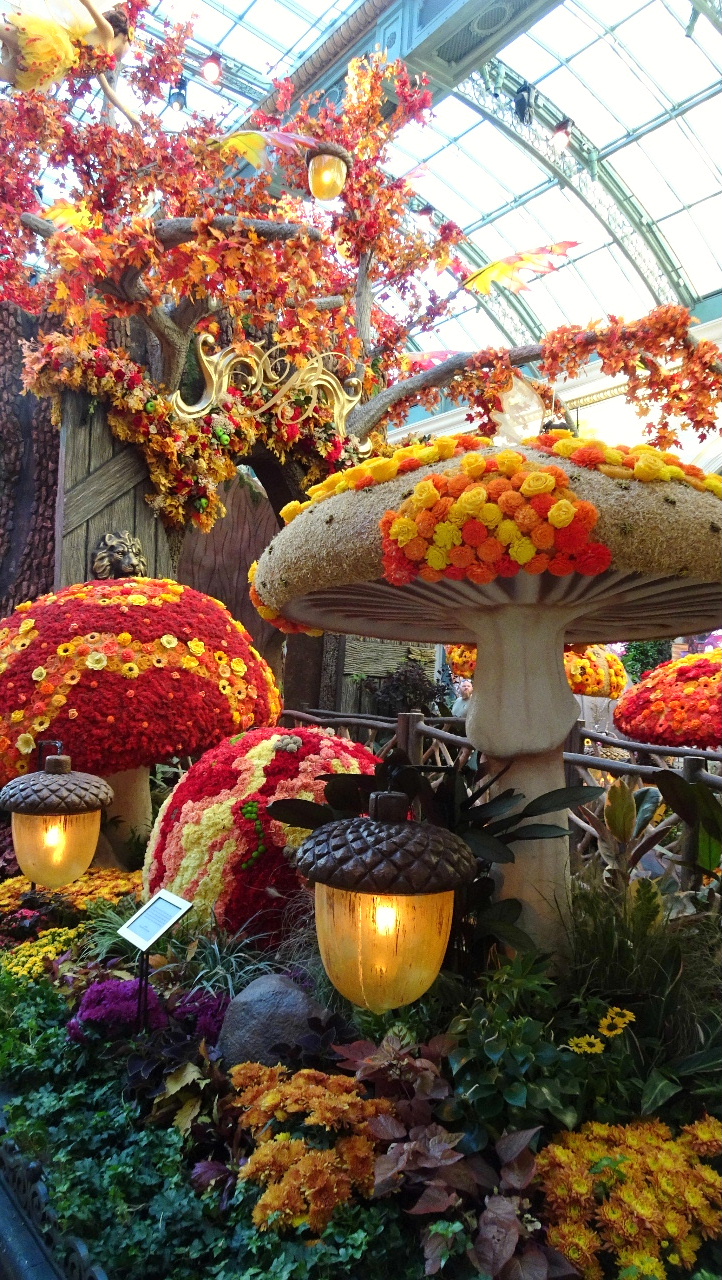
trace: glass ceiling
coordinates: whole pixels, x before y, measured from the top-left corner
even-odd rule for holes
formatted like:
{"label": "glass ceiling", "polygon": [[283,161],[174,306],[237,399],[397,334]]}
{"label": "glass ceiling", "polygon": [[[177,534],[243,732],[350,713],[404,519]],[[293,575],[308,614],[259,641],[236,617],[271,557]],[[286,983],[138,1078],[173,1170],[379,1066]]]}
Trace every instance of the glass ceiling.
{"label": "glass ceiling", "polygon": [[[429,350],[524,343],[561,324],[601,319],[611,313],[632,319],[660,302],[694,302],[722,288],[722,36],[702,14],[691,24],[691,0],[565,0],[436,105],[431,127],[409,126],[399,135],[389,163],[395,175],[408,174],[422,206],[433,206],[433,217],[458,221],[468,236],[460,254],[471,270],[499,257],[563,240],[579,242],[556,273],[536,279],[518,300],[504,289],[478,300],[464,291],[453,299],[453,316],[414,344]],[[160,34],[162,20],[195,22],[188,58],[187,111],[215,117],[222,132],[236,126],[269,91],[271,79],[290,73],[361,1],[332,0],[157,0],[142,22],[150,34]],[[522,125],[514,113],[513,97],[526,79],[538,93],[533,122]],[[223,77],[216,87],[207,86],[198,72],[203,59],[216,48],[223,57]],[[553,126],[566,116],[575,123],[569,150],[557,153],[551,142]],[[167,129],[183,130],[189,117],[164,105],[160,110]],[[455,292],[459,283],[449,274],[426,282],[438,292]],[[86,98],[83,109],[96,114],[101,104]]]}
{"label": "glass ceiling", "polygon": [[[703,15],[687,35],[691,7],[686,0],[568,0],[500,51],[491,76],[476,73],[436,107],[432,128],[408,127],[398,138],[391,161],[395,174],[410,173],[417,195],[463,227],[480,263],[561,240],[580,242],[557,273],[533,281],[513,331],[493,303],[483,313],[467,295],[455,300],[455,316],[418,341],[421,347],[459,349],[487,342],[528,340],[528,334],[569,322],[583,323],[612,313],[632,319],[660,301],[694,301],[722,288],[722,79],[722,37]],[[514,116],[511,93],[525,79],[535,86],[545,107],[530,126],[521,126]],[[657,256],[618,225],[629,195],[638,224],[656,223]],[[554,156],[550,130],[565,116],[576,124],[569,153]],[[520,337],[519,322],[527,328],[526,338]]]}

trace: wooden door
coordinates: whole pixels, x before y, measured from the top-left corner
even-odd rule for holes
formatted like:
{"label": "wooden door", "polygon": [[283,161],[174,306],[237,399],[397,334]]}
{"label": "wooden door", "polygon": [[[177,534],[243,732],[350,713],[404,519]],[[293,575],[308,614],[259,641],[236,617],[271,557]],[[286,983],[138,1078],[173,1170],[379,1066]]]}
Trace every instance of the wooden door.
{"label": "wooden door", "polygon": [[73,392],[64,394],[61,434],[57,512],[55,588],[86,580],[90,573],[89,557],[99,539],[107,532],[128,530],[140,539],[151,577],[173,577],[167,537],[163,526],[145,499],[152,491],[147,466],[139,450],[118,440],[111,434],[103,406],[92,407],[87,396]]}

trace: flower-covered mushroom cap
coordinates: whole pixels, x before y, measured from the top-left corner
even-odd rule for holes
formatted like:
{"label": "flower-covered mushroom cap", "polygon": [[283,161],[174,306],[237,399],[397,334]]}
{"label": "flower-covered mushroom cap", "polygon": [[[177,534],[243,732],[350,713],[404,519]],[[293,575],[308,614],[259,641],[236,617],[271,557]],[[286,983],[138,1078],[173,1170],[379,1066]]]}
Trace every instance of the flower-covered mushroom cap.
{"label": "flower-covered mushroom cap", "polygon": [[703,654],[689,654],[682,658],[667,662],[646,673],[642,680],[625,693],[615,708],[614,724],[628,739],[675,747],[696,747],[718,751],[722,746],[722,648]]}
{"label": "flower-covered mushroom cap", "polygon": [[152,765],[179,754],[193,754],[219,741],[232,731],[275,722],[280,712],[280,700],[270,668],[253,648],[249,634],[220,601],[169,580],[133,578],[77,584],[18,606],[12,616],[0,623],[0,783],[35,765],[37,741],[42,738],[59,738],[77,770],[103,774]]}
{"label": "flower-covered mushroom cap", "polygon": [[233,932],[253,920],[253,931],[279,931],[289,896],[299,890],[299,878],[284,849],[299,846],[309,833],[271,818],[267,810],[272,801],[296,798],[325,803],[325,785],[320,776],[331,773],[373,773],[377,760],[365,747],[316,728],[285,730],[267,728],[228,739],[196,761],[165,802],[153,828],[146,855],[143,885],[150,896],[162,887],[194,901],[197,910],[215,913],[216,921]]}
{"label": "flower-covered mushroom cap", "polygon": [[[480,644],[485,655],[484,670],[476,676],[491,688],[512,678],[522,687],[518,698],[534,709],[523,729],[510,723],[502,698],[485,699],[482,725],[477,698],[466,721],[474,744],[502,756],[545,750],[562,741],[578,712],[564,677],[563,645],[687,634],[714,628],[722,615],[719,583],[722,572],[722,481],[648,446],[613,449],[554,432],[512,449],[496,449],[480,437],[440,437],[431,446],[403,448],[391,458],[377,458],[323,483],[265,551],[256,569],[252,594],[263,616],[288,629],[307,627],[388,638]],[[501,716],[493,724],[492,702]]]}

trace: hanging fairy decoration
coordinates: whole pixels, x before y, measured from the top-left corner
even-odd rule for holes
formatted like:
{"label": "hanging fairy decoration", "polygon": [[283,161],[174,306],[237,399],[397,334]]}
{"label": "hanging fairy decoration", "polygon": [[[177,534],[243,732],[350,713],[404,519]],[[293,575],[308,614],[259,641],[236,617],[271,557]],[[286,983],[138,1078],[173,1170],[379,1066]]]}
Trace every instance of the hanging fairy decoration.
{"label": "hanging fairy decoration", "polygon": [[94,4],[91,0],[20,0],[19,4],[6,14],[0,28],[2,59],[0,63],[0,81],[8,83],[19,92],[47,90],[84,71],[97,80],[106,99],[134,125],[139,123],[138,118],[119,98],[108,78],[116,69],[130,48],[133,36],[131,5]]}

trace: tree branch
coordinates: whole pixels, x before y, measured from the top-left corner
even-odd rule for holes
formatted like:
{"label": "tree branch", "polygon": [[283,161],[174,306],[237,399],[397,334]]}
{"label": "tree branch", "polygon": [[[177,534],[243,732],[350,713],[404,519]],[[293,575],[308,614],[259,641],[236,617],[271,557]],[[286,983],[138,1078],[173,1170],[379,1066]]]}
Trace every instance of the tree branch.
{"label": "tree branch", "polygon": [[[468,352],[457,354],[431,369],[422,371],[381,391],[377,396],[352,410],[347,422],[347,431],[361,440],[365,439],[373,428],[380,422],[392,406],[402,400],[426,390],[448,386],[456,376],[466,370],[470,362],[479,353]],[[539,359],[542,354],[542,347],[538,345],[510,349],[509,355],[512,365],[520,366]]]}
{"label": "tree branch", "polygon": [[[289,240],[304,234],[314,241],[319,241],[323,234],[316,228],[303,224],[267,221],[260,219],[241,219],[225,214],[214,219],[208,225],[213,229],[225,232],[252,232],[265,240]],[[154,226],[155,236],[165,248],[174,248],[193,239],[198,233],[195,219],[187,218],[160,219]],[[21,215],[20,222],[26,227],[47,240],[59,230],[51,221],[27,213]]]}
{"label": "tree branch", "polygon": [[355,297],[355,318],[357,333],[363,344],[364,355],[368,355],[371,345],[371,331],[372,295],[370,279],[370,269],[373,255],[371,251],[366,251],[360,255]]}

